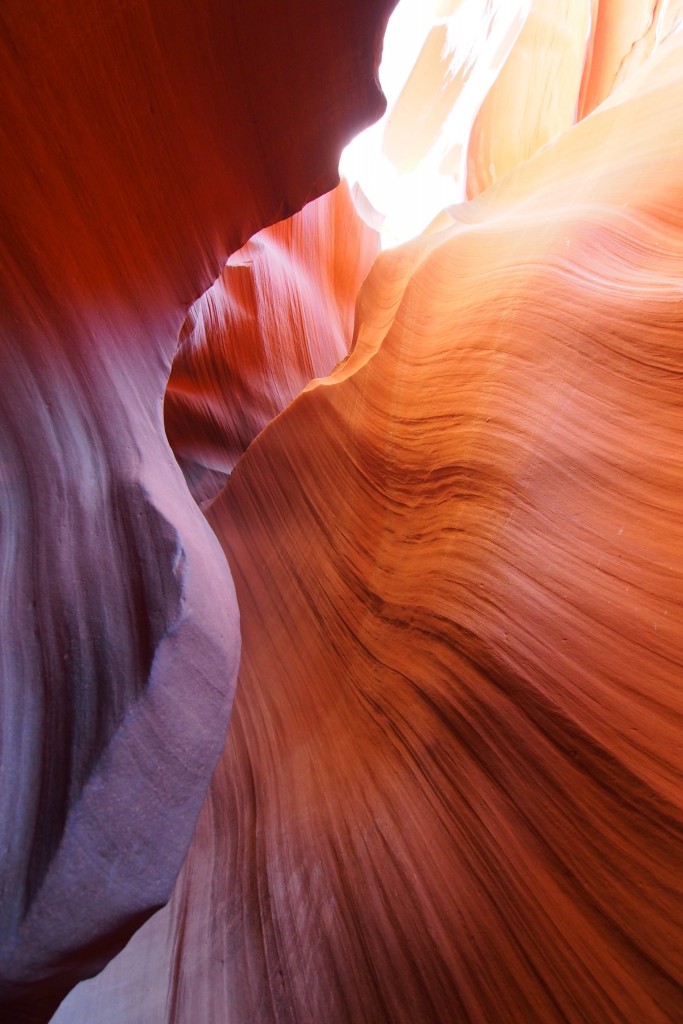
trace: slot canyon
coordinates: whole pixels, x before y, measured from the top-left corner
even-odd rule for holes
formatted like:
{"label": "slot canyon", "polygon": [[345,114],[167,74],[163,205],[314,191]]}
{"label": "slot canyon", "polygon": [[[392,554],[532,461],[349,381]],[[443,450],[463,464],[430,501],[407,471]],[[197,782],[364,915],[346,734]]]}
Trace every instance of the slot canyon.
{"label": "slot canyon", "polygon": [[[0,320],[0,1021],[12,1024],[678,1024],[683,1023],[683,0],[401,0],[213,0],[1,0]],[[407,64],[379,68],[402,24]],[[352,167],[354,156],[375,146],[375,164]]]}

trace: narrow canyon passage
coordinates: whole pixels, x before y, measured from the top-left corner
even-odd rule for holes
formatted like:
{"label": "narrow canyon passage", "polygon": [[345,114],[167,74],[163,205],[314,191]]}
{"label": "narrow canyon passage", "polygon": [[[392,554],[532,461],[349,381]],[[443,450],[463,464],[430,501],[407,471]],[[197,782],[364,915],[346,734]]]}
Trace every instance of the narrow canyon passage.
{"label": "narrow canyon passage", "polygon": [[[385,63],[386,114],[376,77],[390,3],[168,3],[23,5],[11,0],[0,13],[6,92],[3,120],[2,573],[2,910],[0,1002],[8,1021],[70,1024],[674,1024],[683,1019],[683,14],[683,4],[618,0],[404,3],[389,24],[386,46],[404,25],[410,59],[402,72]],[[340,165],[349,178],[335,183],[341,147],[373,121]]]}

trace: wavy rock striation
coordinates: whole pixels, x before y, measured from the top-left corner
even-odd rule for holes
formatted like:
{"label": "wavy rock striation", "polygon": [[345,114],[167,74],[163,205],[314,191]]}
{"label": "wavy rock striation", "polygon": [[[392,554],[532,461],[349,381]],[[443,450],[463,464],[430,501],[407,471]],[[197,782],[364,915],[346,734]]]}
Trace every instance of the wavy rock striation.
{"label": "wavy rock striation", "polygon": [[536,1022],[675,1024],[683,1013],[683,757],[683,448],[682,353],[683,179],[679,126],[670,111],[683,109],[683,36],[670,35],[604,105],[471,202],[452,211],[450,226],[378,258],[360,295],[355,344],[349,358],[325,380],[312,384],[252,445],[207,514],[233,569],[242,617],[243,658],[232,726],[173,899],[98,979],[74,992],[55,1021],[118,1024],[240,1022]]}
{"label": "wavy rock striation", "polygon": [[197,500],[205,501],[216,494],[253,438],[315,377],[326,375],[348,352],[351,343],[357,292],[379,250],[379,235],[358,216],[347,182],[342,181],[335,190],[310,203],[294,216],[260,232],[229,259],[220,277],[193,306],[183,327],[166,394],[165,419],[168,438]]}
{"label": "wavy rock striation", "polygon": [[337,152],[352,133],[383,110],[374,72],[389,3],[315,2],[141,0],[134,4],[93,4],[91,0],[6,0],[0,13],[0,62],[4,91],[1,123],[0,466],[2,672],[0,794],[0,1005],[6,1021],[46,1020],[73,983],[101,968],[148,915],[167,900],[191,837],[203,796],[224,741],[239,653],[238,613],[230,573],[215,538],[192,500],[165,438],[161,406],[179,331],[189,304],[209,286],[231,253],[259,228],[288,215],[336,183]]}

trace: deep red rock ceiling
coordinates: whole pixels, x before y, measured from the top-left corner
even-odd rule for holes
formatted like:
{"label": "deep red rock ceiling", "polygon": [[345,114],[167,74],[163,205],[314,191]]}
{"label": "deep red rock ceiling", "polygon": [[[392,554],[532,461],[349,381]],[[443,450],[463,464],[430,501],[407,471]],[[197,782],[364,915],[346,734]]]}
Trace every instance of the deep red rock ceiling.
{"label": "deep red rock ceiling", "polygon": [[[45,1020],[72,983],[101,967],[142,923],[125,950],[63,1002],[55,1024],[384,1024],[605,1024],[675,1024],[683,1018],[683,134],[683,10],[679,4],[537,1],[477,116],[467,149],[467,202],[443,213],[424,235],[375,259],[376,237],[358,218],[345,185],[280,225],[273,223],[331,185],[340,142],[381,109],[372,71],[387,4],[202,4],[5,5],[0,15],[4,77],[2,434],[3,768],[2,973],[8,1020]],[[423,88],[449,77],[428,44],[394,113],[387,152],[410,165],[410,124]],[[413,139],[423,152],[457,100],[462,75]],[[162,432],[162,397],[180,331],[165,407],[168,434],[205,518],[191,497]],[[242,630],[239,687],[223,747]]]}

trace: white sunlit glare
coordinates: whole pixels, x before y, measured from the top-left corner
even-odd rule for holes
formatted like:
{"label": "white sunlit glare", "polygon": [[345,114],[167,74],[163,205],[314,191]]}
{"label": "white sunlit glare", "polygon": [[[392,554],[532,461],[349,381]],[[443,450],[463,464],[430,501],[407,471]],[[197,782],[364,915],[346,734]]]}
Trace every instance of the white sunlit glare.
{"label": "white sunlit glare", "polygon": [[[342,153],[339,169],[351,186],[357,184],[380,218],[382,247],[391,247],[419,235],[441,210],[464,201],[467,142],[475,116],[520,32],[529,9],[529,0],[424,0],[401,0],[391,17],[387,28],[379,74],[381,86],[387,98],[387,111],[382,119],[355,138]],[[441,85],[443,90],[460,74],[463,82],[452,108],[441,125],[438,135],[424,153],[416,153],[417,165],[413,170],[400,172],[384,152],[385,132],[409,77],[434,31],[446,39],[440,53],[445,71]],[[438,101],[438,94],[424,97],[425,106]],[[406,123],[402,130],[410,132],[410,125]]]}

